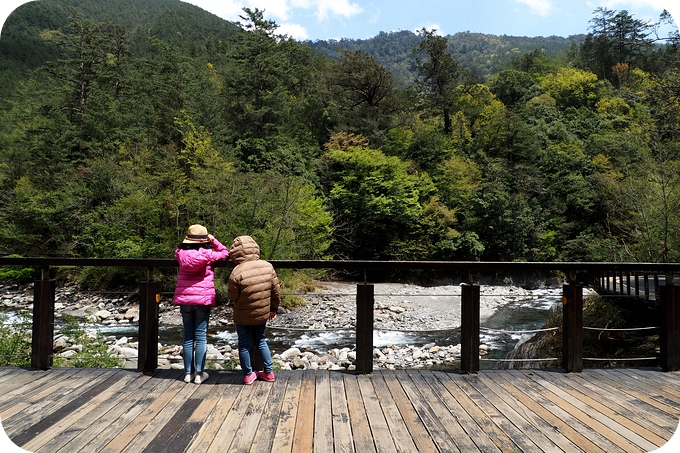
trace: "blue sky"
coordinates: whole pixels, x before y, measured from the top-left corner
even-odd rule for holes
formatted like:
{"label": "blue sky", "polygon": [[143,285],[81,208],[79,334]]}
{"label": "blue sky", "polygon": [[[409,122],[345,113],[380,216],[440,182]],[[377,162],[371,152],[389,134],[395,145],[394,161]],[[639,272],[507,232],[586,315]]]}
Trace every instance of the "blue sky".
{"label": "blue sky", "polygon": [[[664,7],[672,14],[677,24],[680,17],[680,2],[674,0],[448,0],[182,0],[200,7],[230,21],[238,21],[243,7],[258,8],[265,11],[265,18],[274,20],[280,26],[279,31],[300,40],[337,39],[343,38],[362,39],[373,37],[382,31],[386,32],[404,30],[437,29],[441,35],[465,31],[502,35],[527,36],[565,36],[588,32],[589,21],[594,10],[600,6],[619,11],[626,10],[637,19],[656,22]],[[0,7],[0,20],[4,23],[5,18],[17,7],[28,0],[2,0]]]}

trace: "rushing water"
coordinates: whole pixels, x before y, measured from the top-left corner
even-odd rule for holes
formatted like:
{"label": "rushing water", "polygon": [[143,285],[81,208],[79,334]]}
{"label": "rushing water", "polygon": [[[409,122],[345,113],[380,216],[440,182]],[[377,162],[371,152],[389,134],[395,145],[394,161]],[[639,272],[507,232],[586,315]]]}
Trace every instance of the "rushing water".
{"label": "rushing water", "polygon": [[[555,310],[561,309],[561,297],[556,295],[544,295],[530,300],[510,303],[502,307],[481,325],[480,342],[488,346],[489,350],[486,359],[503,359],[520,341],[524,341],[534,334],[520,332],[541,329],[550,318]],[[324,352],[334,348],[355,347],[355,332],[351,330],[337,330],[315,331],[269,328],[267,332],[268,341],[273,351],[280,352],[291,347],[295,347],[314,352]],[[388,345],[421,347],[425,345],[434,344],[441,346],[455,345],[460,343],[460,328],[456,329],[425,331],[394,331],[378,330],[374,331],[374,346],[380,348]],[[234,329],[216,329],[213,341],[219,344],[227,343],[235,346],[237,339]],[[495,362],[483,361],[481,368],[489,368],[494,366]]]}
{"label": "rushing water", "polygon": [[[485,359],[498,359],[503,358],[520,342],[534,334],[517,332],[539,329],[544,326],[555,310],[561,310],[560,296],[553,294],[544,294],[528,300],[511,302],[501,307],[481,325],[480,342],[490,347]],[[334,330],[314,331],[298,329],[269,328],[266,333],[272,351],[281,352],[292,347],[317,353],[323,353],[334,348],[355,347],[355,330]],[[374,334],[374,346],[379,348],[391,345],[404,347],[408,345],[420,347],[431,344],[444,346],[460,344],[460,328],[446,330],[400,331],[376,330]],[[235,347],[237,343],[237,336],[234,328],[211,326],[209,331],[210,341],[218,346],[225,344]],[[106,336],[127,337],[133,342],[138,334],[138,324],[101,326],[98,329]],[[163,344],[182,344],[182,326],[159,326],[159,341]],[[482,368],[491,368],[496,364],[485,360],[480,364]],[[55,327],[59,330],[62,326],[57,318]]]}

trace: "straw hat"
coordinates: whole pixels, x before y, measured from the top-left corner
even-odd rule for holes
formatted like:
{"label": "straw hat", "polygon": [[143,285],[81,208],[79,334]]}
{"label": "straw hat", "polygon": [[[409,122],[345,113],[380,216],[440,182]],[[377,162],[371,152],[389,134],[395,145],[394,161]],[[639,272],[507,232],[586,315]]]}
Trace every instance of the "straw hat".
{"label": "straw hat", "polygon": [[209,242],[209,237],[207,228],[200,224],[196,224],[190,226],[187,231],[187,234],[182,243],[196,244]]}

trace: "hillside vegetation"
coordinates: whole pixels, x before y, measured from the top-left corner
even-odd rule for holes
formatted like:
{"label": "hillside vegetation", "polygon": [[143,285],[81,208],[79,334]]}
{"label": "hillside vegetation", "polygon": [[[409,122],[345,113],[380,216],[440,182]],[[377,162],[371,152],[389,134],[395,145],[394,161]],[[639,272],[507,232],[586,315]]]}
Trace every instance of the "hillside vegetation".
{"label": "hillside vegetation", "polygon": [[625,11],[597,10],[581,35],[567,39],[498,37],[465,33],[442,37],[432,31],[383,33],[371,40],[301,43],[278,34],[277,25],[258,10],[245,9],[240,24],[232,24],[178,0],[43,0],[21,6],[5,23],[0,44],[1,118],[0,125],[0,253],[33,256],[129,257],[169,257],[190,224],[199,222],[228,244],[235,235],[250,234],[261,244],[264,259],[509,260],[550,261],[680,261],[680,59],[678,33],[657,40],[653,24],[640,21]]}

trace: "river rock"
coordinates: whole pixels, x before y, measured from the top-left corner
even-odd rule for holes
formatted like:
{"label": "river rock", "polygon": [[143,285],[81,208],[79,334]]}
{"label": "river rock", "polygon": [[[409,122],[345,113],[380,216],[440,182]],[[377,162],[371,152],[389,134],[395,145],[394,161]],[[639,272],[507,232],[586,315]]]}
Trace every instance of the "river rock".
{"label": "river rock", "polygon": [[301,352],[299,348],[294,348],[289,349],[285,351],[280,354],[280,358],[285,361],[291,361],[300,356]]}
{"label": "river rock", "polygon": [[138,322],[139,318],[139,308],[135,307],[134,307],[127,309],[124,315],[124,318],[130,321],[137,322]]}

